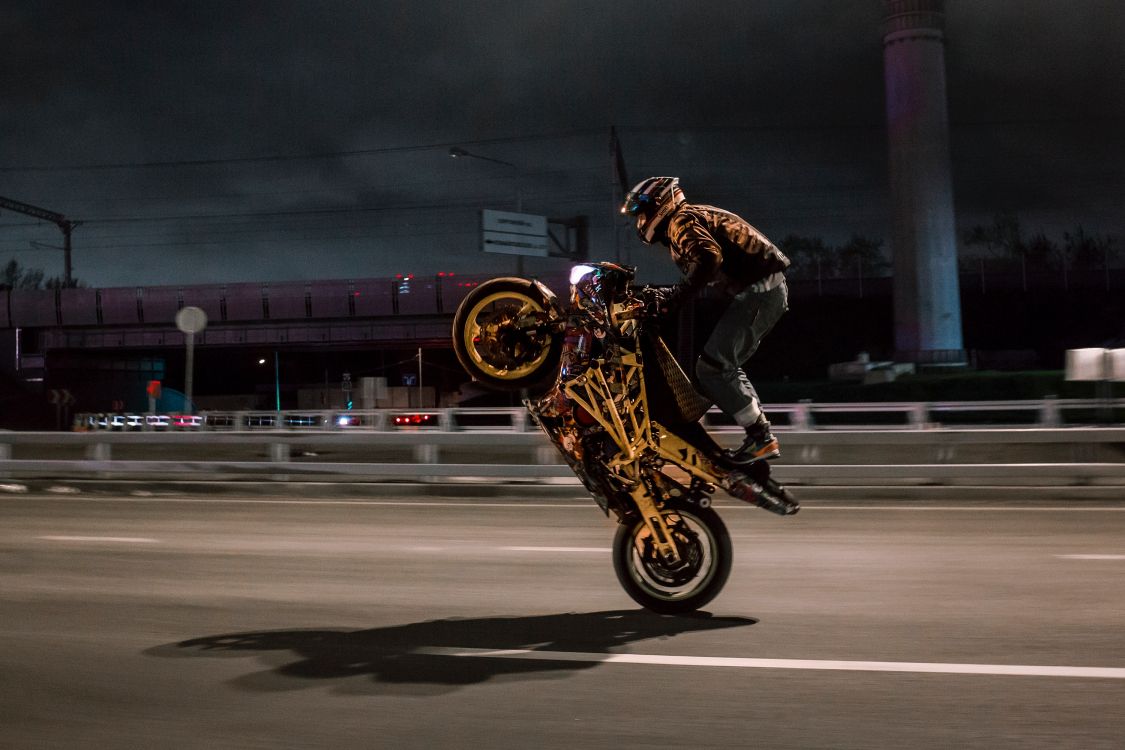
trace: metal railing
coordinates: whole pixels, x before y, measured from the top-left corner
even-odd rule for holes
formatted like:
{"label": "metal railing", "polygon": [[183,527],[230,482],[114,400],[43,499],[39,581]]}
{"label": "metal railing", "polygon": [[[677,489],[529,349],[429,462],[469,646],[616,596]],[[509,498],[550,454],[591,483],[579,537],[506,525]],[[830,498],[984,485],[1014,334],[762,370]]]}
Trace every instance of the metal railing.
{"label": "metal railing", "polygon": [[[956,429],[1011,427],[1055,428],[1077,426],[1125,424],[1125,399],[1046,399],[1030,400],[942,402],[779,403],[766,405],[766,410],[778,429],[812,430],[865,429],[891,430]],[[457,407],[428,409],[236,411],[209,411],[197,415],[165,414],[77,414],[73,429],[92,431],[173,431],[178,430],[322,432],[386,431],[428,429],[449,432],[484,430],[503,430],[521,432],[535,429],[524,408]],[[704,425],[714,431],[737,430],[718,409],[712,409],[704,416]]]}
{"label": "metal railing", "polygon": [[[75,477],[210,480],[262,479],[273,480],[396,480],[419,481],[480,480],[578,483],[558,452],[539,431],[477,428],[456,430],[425,427],[406,430],[354,430],[102,431],[83,433],[34,433],[0,432],[0,478]],[[1018,485],[1032,489],[1073,485],[1125,486],[1125,428],[1079,428],[1057,429],[784,431],[782,456],[773,466],[781,480],[797,484],[871,484],[897,486],[928,484]],[[739,432],[713,431],[716,441],[728,448],[740,442]],[[523,410],[507,410],[513,420]]]}

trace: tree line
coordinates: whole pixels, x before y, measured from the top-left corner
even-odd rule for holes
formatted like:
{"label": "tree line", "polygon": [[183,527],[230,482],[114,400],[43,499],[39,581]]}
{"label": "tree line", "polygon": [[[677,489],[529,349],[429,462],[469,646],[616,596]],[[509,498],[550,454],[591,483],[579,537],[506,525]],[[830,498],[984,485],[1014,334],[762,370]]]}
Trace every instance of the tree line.
{"label": "tree line", "polygon": [[[1109,270],[1119,253],[1115,236],[1089,233],[1081,225],[1063,233],[1061,240],[1048,237],[1044,232],[1024,233],[1017,215],[1008,213],[995,216],[991,224],[973,226],[962,233],[959,260],[961,273],[977,273],[987,264],[992,270],[1021,272],[1026,286],[1028,272],[1057,272],[1065,278],[1071,271]],[[793,278],[809,280],[870,278],[891,275],[892,264],[881,240],[857,235],[838,245],[826,243],[822,238],[790,234],[777,244],[792,262],[788,275]]]}
{"label": "tree line", "polygon": [[29,268],[21,265],[15,259],[11,259],[0,270],[0,290],[28,290],[69,288],[86,286],[80,281],[73,278],[69,286],[61,276],[47,277],[42,269]]}
{"label": "tree line", "polygon": [[1065,231],[1061,241],[1048,237],[1043,231],[1026,236],[1017,215],[1009,213],[995,215],[991,224],[972,227],[963,234],[962,239],[967,251],[960,256],[962,272],[983,271],[985,264],[1003,270],[1013,270],[1018,267],[1026,290],[1028,273],[1046,271],[1059,274],[1066,286],[1071,271],[1104,271],[1108,275],[1111,264],[1118,255],[1115,236],[1090,234],[1080,225],[1070,231]]}

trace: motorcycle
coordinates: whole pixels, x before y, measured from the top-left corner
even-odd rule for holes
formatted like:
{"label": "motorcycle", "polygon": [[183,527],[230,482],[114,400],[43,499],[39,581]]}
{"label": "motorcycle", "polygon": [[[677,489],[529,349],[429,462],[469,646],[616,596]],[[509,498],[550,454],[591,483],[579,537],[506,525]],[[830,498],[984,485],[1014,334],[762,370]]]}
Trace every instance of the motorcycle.
{"label": "motorcycle", "polygon": [[494,389],[525,392],[524,405],[605,514],[613,513],[618,525],[613,544],[614,571],[624,590],[641,606],[660,613],[682,613],[700,608],[718,596],[731,571],[732,547],[729,531],[711,504],[716,489],[780,515],[793,515],[800,507],[793,495],[771,477],[767,461],[735,466],[698,421],[712,404],[696,391],[659,334],[659,289],[634,286],[634,268],[604,262],[576,265],[572,270],[569,302],[564,304],[539,281],[511,277],[497,278],[478,285],[462,300],[453,320],[453,345],[460,363],[475,380]]}

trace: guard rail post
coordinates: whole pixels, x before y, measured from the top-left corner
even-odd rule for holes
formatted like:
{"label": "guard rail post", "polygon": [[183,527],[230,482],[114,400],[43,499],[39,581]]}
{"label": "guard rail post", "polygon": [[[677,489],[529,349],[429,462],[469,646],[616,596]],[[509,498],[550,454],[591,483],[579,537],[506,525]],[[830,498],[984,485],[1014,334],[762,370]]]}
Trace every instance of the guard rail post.
{"label": "guard rail post", "polygon": [[269,443],[269,453],[270,461],[276,463],[289,461],[291,456],[291,451],[288,443],[278,443]]}
{"label": "guard rail post", "polygon": [[535,458],[537,465],[551,465],[557,462],[555,460],[559,455],[558,449],[552,444],[543,445],[537,446],[535,450]]}
{"label": "guard rail post", "polygon": [[796,405],[791,414],[790,420],[791,426],[794,430],[806,431],[812,429],[812,420],[810,410],[811,401],[807,399],[803,399]]}
{"label": "guard rail post", "polygon": [[108,461],[112,460],[112,449],[109,443],[96,442],[86,447],[85,454],[87,459],[97,461]]}
{"label": "guard rail post", "polygon": [[927,404],[923,403],[916,403],[911,406],[909,414],[910,425],[915,429],[922,430],[927,428],[928,424],[928,411]]}
{"label": "guard rail post", "polygon": [[1040,412],[1040,426],[1051,428],[1055,428],[1061,425],[1060,411],[1055,396],[1048,396],[1043,400]]}
{"label": "guard rail post", "polygon": [[[289,461],[291,457],[291,449],[288,443],[277,442],[269,444],[269,459],[271,463],[285,463]],[[285,474],[277,474],[270,477],[273,481],[284,482],[289,481],[289,475]]]}
{"label": "guard rail post", "polygon": [[[12,457],[12,445],[0,443],[0,461],[10,460]],[[10,473],[0,471],[0,478],[7,478]]]}
{"label": "guard rail post", "polygon": [[[85,455],[87,459],[94,461],[109,462],[112,460],[112,449],[109,443],[97,442],[86,447]],[[112,476],[112,472],[96,472],[95,476],[99,478],[108,478]]]}
{"label": "guard rail post", "polygon": [[453,409],[445,408],[438,411],[438,425],[440,430],[447,432],[459,431],[459,427],[455,418]]}
{"label": "guard rail post", "polygon": [[[435,444],[420,444],[413,447],[413,454],[414,462],[419,465],[434,464],[440,463],[439,456],[439,447]],[[419,481],[426,483],[441,482],[441,477],[433,476],[418,476]]]}

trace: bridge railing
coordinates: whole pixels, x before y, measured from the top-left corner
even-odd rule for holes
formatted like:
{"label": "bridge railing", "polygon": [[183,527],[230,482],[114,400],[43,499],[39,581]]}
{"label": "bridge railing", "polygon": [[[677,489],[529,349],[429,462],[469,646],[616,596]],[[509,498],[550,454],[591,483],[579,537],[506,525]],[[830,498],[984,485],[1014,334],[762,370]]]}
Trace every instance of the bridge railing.
{"label": "bridge railing", "polygon": [[[486,429],[447,431],[435,427],[397,431],[299,431],[289,430],[37,433],[0,432],[0,477],[5,479],[75,477],[199,480],[434,481],[524,481],[577,484],[558,450],[539,432]],[[1060,486],[1109,487],[1119,494],[1125,485],[1125,428],[1072,428],[1056,429],[786,431],[782,437],[782,457],[772,465],[782,481],[797,484],[911,486],[935,484],[1020,486],[1032,490]],[[734,431],[716,431],[713,436],[725,448],[739,444],[741,435]]]}
{"label": "bridge railing", "polygon": [[[960,429],[1008,427],[1049,428],[1125,424],[1125,399],[1043,399],[1033,400],[945,402],[783,403],[766,405],[766,410],[778,430],[893,430]],[[78,431],[189,431],[384,432],[419,430],[454,432],[482,430],[524,432],[536,429],[523,408],[456,407],[435,409],[206,411],[196,415],[169,414],[85,413],[76,415],[73,428]],[[712,409],[703,418],[704,425],[712,431],[739,431],[718,409]]]}

